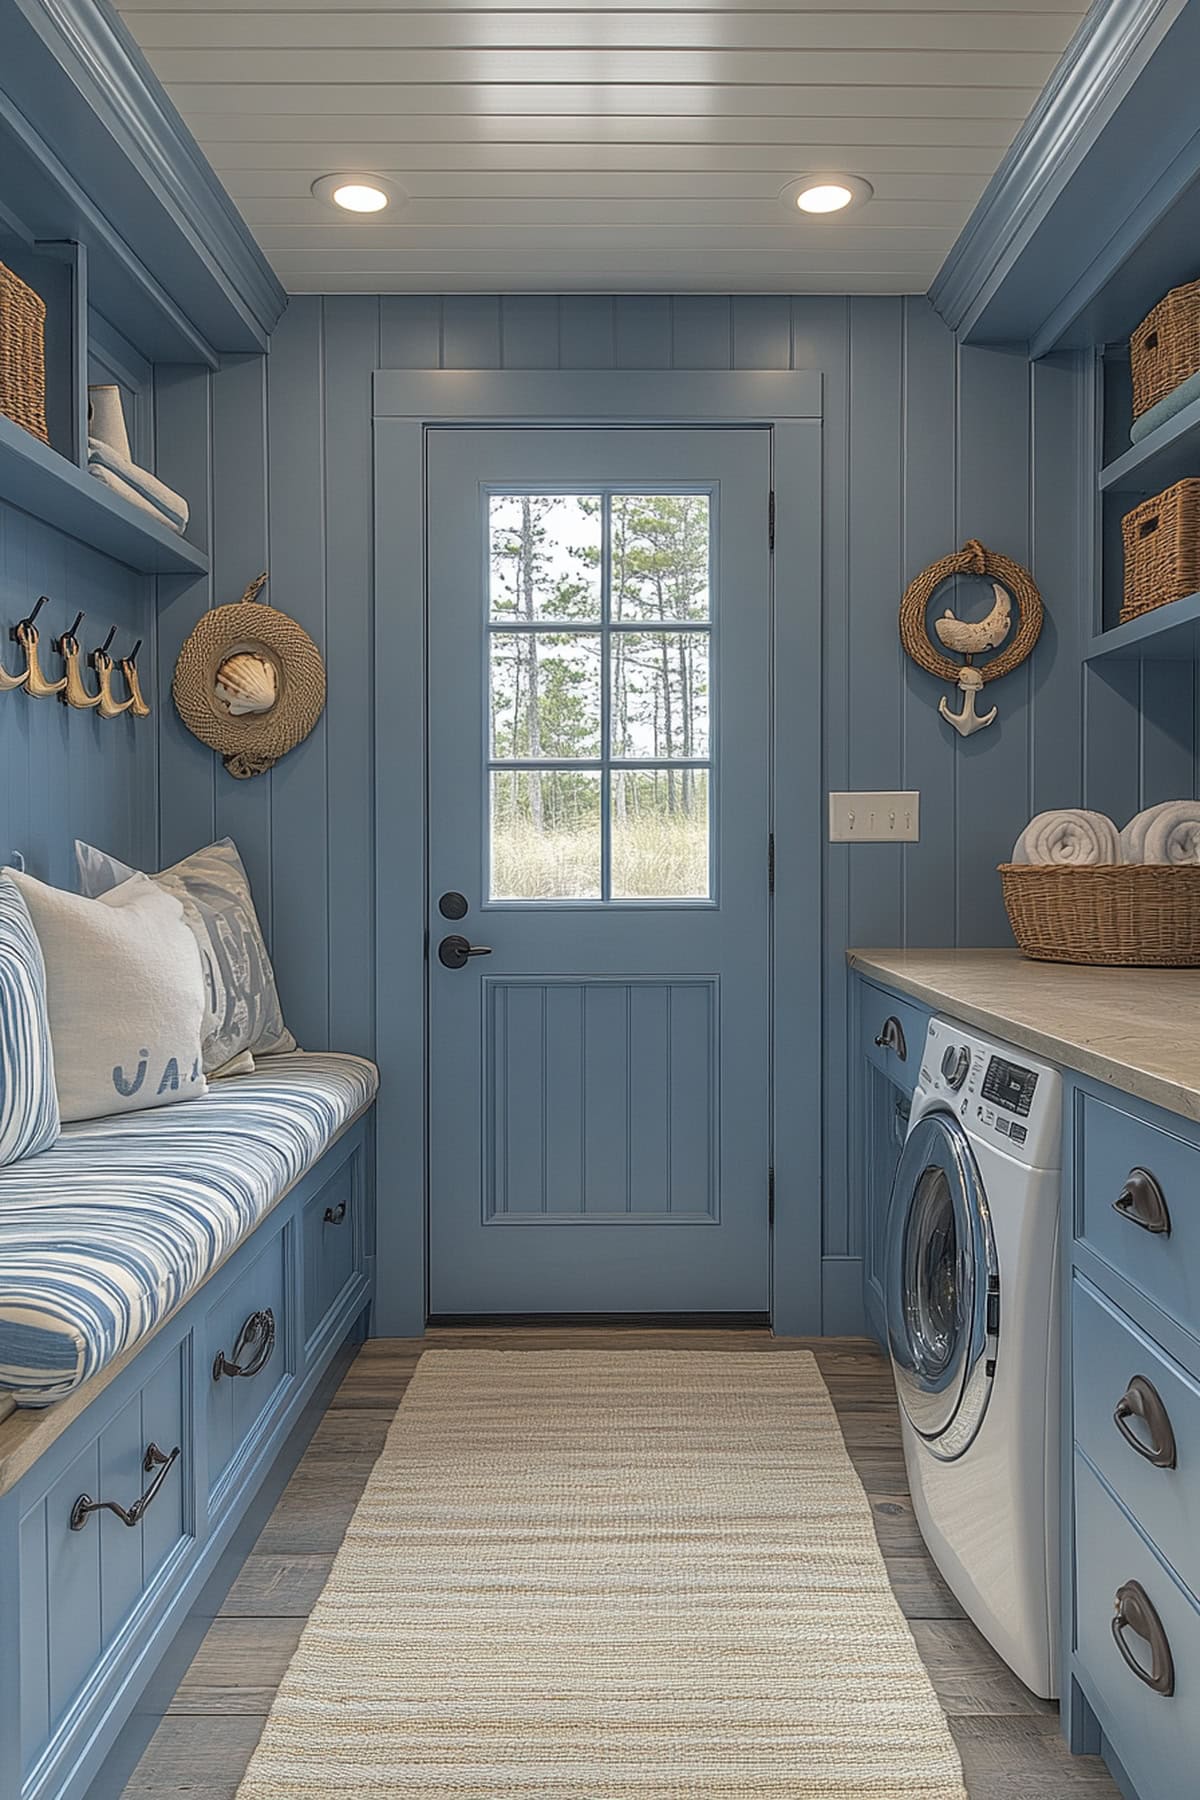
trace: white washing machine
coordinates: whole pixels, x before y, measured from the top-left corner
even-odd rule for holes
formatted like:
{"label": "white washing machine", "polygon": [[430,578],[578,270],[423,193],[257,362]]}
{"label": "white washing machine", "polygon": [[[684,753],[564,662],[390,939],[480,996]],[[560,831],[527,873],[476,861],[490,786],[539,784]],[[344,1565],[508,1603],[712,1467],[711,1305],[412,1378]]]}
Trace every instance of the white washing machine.
{"label": "white washing machine", "polygon": [[889,1345],[901,1411],[905,1459],[916,1516],[929,1550],[960,1604],[1021,1680],[1039,1696],[1054,1697],[1057,1688],[1058,1590],[1059,1343],[1057,1265],[1062,1119],[1061,1078],[1055,1070],[947,1018],[934,1018],[929,1026],[888,1216],[884,1274]]}

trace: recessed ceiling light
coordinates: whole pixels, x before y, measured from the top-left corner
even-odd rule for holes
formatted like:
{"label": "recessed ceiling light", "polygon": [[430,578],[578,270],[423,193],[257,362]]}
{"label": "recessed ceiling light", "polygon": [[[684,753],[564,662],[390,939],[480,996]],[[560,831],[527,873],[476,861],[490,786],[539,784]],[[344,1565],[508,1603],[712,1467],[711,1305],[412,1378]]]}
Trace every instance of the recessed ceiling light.
{"label": "recessed ceiling light", "polygon": [[823,174],[804,176],[788,184],[781,192],[780,199],[790,211],[799,210],[810,215],[825,215],[842,212],[871,198],[874,193],[870,183],[858,176]]}
{"label": "recessed ceiling light", "polygon": [[367,215],[386,210],[398,196],[395,186],[378,175],[354,172],[325,175],[314,182],[311,190],[315,197],[352,213]]}

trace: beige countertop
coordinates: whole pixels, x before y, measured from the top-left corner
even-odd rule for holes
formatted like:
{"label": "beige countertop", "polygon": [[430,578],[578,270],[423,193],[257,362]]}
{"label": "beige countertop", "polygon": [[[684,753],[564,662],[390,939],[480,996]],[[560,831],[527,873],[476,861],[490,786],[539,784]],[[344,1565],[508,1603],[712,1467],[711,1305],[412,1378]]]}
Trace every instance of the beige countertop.
{"label": "beige countertop", "polygon": [[1098,968],[1027,961],[1015,949],[965,950],[850,949],[850,965],[864,975],[1057,1064],[1092,1077],[1193,1120],[1200,1121],[1200,970]]}

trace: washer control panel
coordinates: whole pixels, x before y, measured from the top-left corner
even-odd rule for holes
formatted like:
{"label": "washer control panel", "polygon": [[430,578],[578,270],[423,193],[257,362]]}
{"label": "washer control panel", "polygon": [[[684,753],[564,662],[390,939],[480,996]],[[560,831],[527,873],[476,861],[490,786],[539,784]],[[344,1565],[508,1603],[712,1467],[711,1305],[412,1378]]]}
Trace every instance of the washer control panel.
{"label": "washer control panel", "polygon": [[1061,1161],[1061,1078],[1057,1071],[1028,1057],[1023,1051],[980,1036],[977,1032],[950,1019],[935,1017],[930,1023],[922,1053],[920,1088],[956,1114],[971,1134],[1029,1166],[1057,1169]]}

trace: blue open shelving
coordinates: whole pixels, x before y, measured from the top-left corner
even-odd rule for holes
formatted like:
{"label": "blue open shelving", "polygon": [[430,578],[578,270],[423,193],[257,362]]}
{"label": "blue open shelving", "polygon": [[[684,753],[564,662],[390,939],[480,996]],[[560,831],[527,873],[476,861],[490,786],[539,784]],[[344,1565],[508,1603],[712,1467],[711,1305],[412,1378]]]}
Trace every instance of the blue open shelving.
{"label": "blue open shelving", "polygon": [[209,571],[209,556],[166,527],[103,487],[95,478],[5,416],[0,414],[0,493],[7,502],[87,545],[143,573],[201,577]]}
{"label": "blue open shelving", "polygon": [[1200,592],[1154,609],[1138,618],[1094,635],[1084,657],[1085,662],[1094,663],[1108,659],[1191,660],[1200,653]]}

